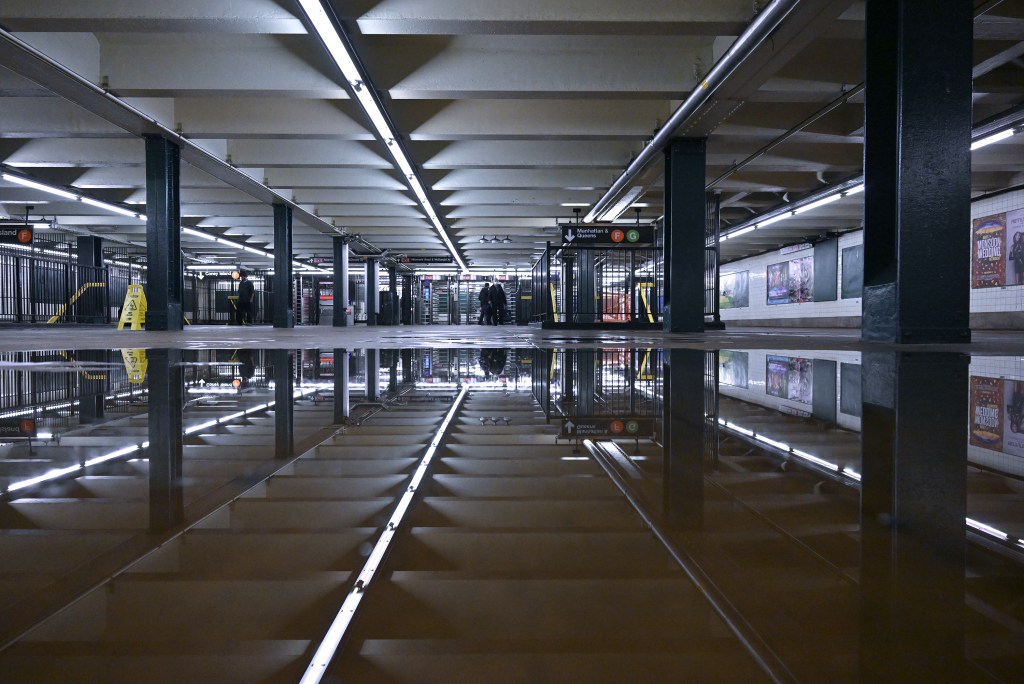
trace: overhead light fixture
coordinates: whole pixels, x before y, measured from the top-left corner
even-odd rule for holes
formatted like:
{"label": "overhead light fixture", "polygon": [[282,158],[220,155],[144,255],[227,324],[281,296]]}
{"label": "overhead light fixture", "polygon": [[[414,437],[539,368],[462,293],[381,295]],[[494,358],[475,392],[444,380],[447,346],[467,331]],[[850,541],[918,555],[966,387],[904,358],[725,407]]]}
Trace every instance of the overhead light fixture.
{"label": "overhead light fixture", "polygon": [[347,37],[325,7],[322,0],[299,0],[299,4],[319,38],[351,87],[354,96],[388,150],[411,190],[416,197],[438,234],[464,272],[468,268],[448,236],[447,230],[438,217],[414,168],[403,146],[373,88],[368,86],[368,80]]}
{"label": "overhead light fixture", "polygon": [[480,243],[485,243],[489,242],[489,239],[485,236],[481,236],[479,240]]}
{"label": "overhead light fixture", "polygon": [[98,200],[83,196],[79,199],[84,203],[109,211],[133,218],[140,218],[141,215],[137,212],[123,208],[113,204],[99,200]]}
{"label": "overhead light fixture", "polygon": [[468,386],[464,386],[454,401],[413,474],[408,486],[404,489],[388,522],[369,555],[353,586],[348,593],[300,680],[300,684],[314,684],[321,681],[342,640],[367,589],[373,581],[414,498],[448,429],[469,390]]}
{"label": "overhead light fixture", "polygon": [[1016,128],[1009,128],[978,140],[971,143],[970,150],[973,151],[991,144],[1010,138],[1016,134]]}
{"label": "overhead light fixture", "polygon": [[146,215],[133,210],[115,204],[79,194],[74,193],[65,189],[14,174],[3,172],[0,176],[7,181],[44,192],[62,198],[81,202],[108,211],[116,213],[132,218],[147,221]]}
{"label": "overhead light fixture", "polygon": [[54,195],[60,197],[77,201],[79,196],[65,190],[29,179],[7,173],[3,173],[2,178],[7,181]]}
{"label": "overhead light fixture", "polygon": [[512,242],[511,238],[507,235],[500,241],[503,243],[510,243]]}
{"label": "overhead light fixture", "polygon": [[[646,189],[642,186],[634,186],[617,200],[617,201],[601,214],[598,220],[602,222],[608,222],[617,220],[642,194]],[[589,223],[595,220],[594,213],[592,210],[582,221]]]}
{"label": "overhead light fixture", "polygon": [[827,196],[821,199],[799,207],[793,210],[793,215],[797,215],[824,206],[842,198],[845,195],[842,193],[838,193]]}

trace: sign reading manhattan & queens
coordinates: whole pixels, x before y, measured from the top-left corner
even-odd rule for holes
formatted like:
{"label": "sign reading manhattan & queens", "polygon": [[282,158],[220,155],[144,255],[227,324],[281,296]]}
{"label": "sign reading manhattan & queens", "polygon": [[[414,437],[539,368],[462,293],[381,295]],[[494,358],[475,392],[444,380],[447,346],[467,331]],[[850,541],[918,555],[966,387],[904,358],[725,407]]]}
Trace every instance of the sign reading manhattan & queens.
{"label": "sign reading manhattan & queens", "polygon": [[590,244],[630,245],[641,244],[649,244],[654,242],[654,230],[652,226],[622,227],[607,225],[567,224],[561,226],[563,245]]}

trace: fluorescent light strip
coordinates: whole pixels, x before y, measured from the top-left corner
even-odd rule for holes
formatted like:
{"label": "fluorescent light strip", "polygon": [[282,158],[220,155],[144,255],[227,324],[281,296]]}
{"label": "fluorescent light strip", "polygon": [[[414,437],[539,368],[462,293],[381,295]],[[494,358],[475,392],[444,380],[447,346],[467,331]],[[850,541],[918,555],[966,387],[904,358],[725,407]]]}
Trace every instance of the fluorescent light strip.
{"label": "fluorescent light strip", "polygon": [[[106,462],[148,447],[151,442],[145,441],[138,445],[130,445],[88,460],[82,464],[49,471],[45,474],[14,483],[8,486],[4,493],[17,491],[38,484],[60,478],[86,468]],[[235,414],[189,428],[183,434],[192,434],[202,429],[246,415],[267,409],[273,406],[275,402],[269,402]],[[315,389],[297,390],[292,395],[298,397],[313,393]],[[121,398],[125,396],[131,396],[131,393],[122,393],[112,398]],[[66,407],[72,404],[65,404],[60,407]]]}
{"label": "fluorescent light strip", "polygon": [[75,201],[79,200],[79,196],[55,187],[18,176],[13,175],[6,173],[2,173],[2,178],[10,182],[41,191],[57,196]]}
{"label": "fluorescent light strip", "polygon": [[464,271],[468,268],[455,248],[431,203],[412,165],[398,141],[398,136],[392,129],[384,112],[364,81],[353,55],[326,12],[320,0],[299,0],[300,5],[330,55],[349,83],[356,99],[397,164],[408,185],[449,250]]}
{"label": "fluorescent light strip", "polygon": [[83,196],[79,198],[81,202],[109,211],[133,218],[140,218],[140,215],[136,212],[102,201],[93,199],[89,197]]}
{"label": "fluorescent light strip", "polygon": [[469,388],[463,387],[438,430],[412,478],[411,483],[404,493],[378,541],[369,556],[353,587],[350,591],[301,679],[299,684],[314,684],[320,682],[333,658],[361,600],[403,519],[420,483],[424,477],[434,454],[455,414],[458,410]]}
{"label": "fluorescent light strip", "polygon": [[846,193],[837,193],[799,207],[793,210],[793,215],[798,215],[813,210],[831,203],[844,197]]}
{"label": "fluorescent light strip", "polygon": [[1016,131],[1012,128],[1010,128],[980,139],[971,143],[970,150],[973,151],[991,144],[1002,141],[1015,135]]}

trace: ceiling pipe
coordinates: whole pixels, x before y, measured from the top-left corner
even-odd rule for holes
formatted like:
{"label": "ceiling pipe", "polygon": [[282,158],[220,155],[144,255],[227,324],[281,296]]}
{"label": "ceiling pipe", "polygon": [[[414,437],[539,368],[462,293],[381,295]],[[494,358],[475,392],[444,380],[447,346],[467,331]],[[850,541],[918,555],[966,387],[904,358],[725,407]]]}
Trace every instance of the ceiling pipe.
{"label": "ceiling pipe", "polygon": [[747,28],[736,40],[722,58],[718,60],[705,77],[614,183],[584,218],[584,222],[590,223],[603,213],[623,189],[633,181],[641,172],[665,147],[670,139],[710,98],[726,80],[774,31],[798,4],[800,0],[774,0],[758,14]]}

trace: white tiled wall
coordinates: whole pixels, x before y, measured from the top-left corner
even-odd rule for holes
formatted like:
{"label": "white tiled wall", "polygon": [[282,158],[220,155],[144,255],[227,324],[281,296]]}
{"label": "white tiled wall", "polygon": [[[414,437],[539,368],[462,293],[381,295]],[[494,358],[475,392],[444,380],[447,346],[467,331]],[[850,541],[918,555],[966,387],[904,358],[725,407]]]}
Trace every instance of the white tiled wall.
{"label": "white tiled wall", "polygon": [[[860,352],[828,351],[799,351],[746,349],[741,351],[748,354],[747,387],[743,388],[720,383],[720,391],[722,395],[765,407],[773,410],[785,412],[792,410],[811,412],[811,405],[769,395],[766,391],[767,354],[836,361],[836,388],[841,388],[840,370],[842,363],[861,364],[861,356]],[[844,414],[839,410],[840,402],[839,392],[837,390],[837,424],[841,428],[860,432],[861,417]]]}
{"label": "white tiled wall", "polygon": [[[861,315],[861,298],[841,299],[831,302],[809,302],[797,304],[767,305],[766,267],[772,264],[812,255],[813,249],[809,247],[807,249],[783,254],[775,252],[724,265],[721,270],[723,275],[745,271],[749,271],[749,307],[721,309],[721,320],[741,320],[798,317],[816,318]],[[842,250],[863,242],[862,230],[843,235],[839,239],[840,263],[838,271],[837,295],[841,297],[842,262]]]}
{"label": "white tiled wall", "polygon": [[[767,305],[766,273],[768,265],[810,255],[812,250],[808,249],[781,255],[778,251],[727,264],[722,266],[722,275],[749,271],[749,307],[726,309],[721,310],[721,317],[724,321],[781,318],[812,318],[861,316],[861,298],[841,299],[834,302],[810,302],[798,304]],[[972,313],[1024,311],[1024,286],[1008,286],[996,288],[971,289],[970,308]],[[972,204],[971,219],[1024,208],[1024,190],[978,201]],[[838,274],[837,293],[841,298],[842,268],[842,249],[863,243],[863,231],[859,230],[839,236],[840,260]],[[972,228],[968,225],[964,230],[969,234]]]}

